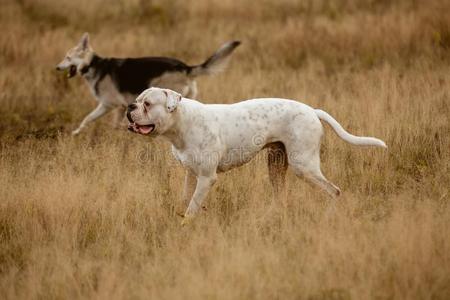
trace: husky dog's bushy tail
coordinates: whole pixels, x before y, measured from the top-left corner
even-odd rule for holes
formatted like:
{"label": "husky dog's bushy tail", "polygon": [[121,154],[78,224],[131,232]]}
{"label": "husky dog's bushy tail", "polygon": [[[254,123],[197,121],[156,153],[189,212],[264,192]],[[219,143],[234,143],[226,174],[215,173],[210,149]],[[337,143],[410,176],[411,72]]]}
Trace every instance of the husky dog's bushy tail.
{"label": "husky dog's bushy tail", "polygon": [[315,112],[319,119],[325,121],[333,128],[337,135],[348,143],[360,146],[374,146],[378,147],[387,148],[386,144],[382,140],[372,137],[361,137],[353,135],[347,132],[334,118],[324,111],[319,109],[315,109]]}
{"label": "husky dog's bushy tail", "polygon": [[239,41],[232,41],[223,45],[210,57],[203,63],[196,66],[192,66],[188,74],[194,77],[202,75],[206,75],[215,74],[219,73],[225,69],[230,57],[230,55],[236,47],[237,47],[242,43]]}

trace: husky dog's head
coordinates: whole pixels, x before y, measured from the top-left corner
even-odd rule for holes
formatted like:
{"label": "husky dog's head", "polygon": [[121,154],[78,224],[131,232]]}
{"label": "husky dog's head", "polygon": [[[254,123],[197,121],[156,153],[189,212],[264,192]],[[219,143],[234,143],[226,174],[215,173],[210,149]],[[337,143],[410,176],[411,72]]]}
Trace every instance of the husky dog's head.
{"label": "husky dog's head", "polygon": [[84,33],[81,39],[78,44],[67,52],[63,60],[57,65],[56,69],[59,71],[63,71],[67,72],[67,77],[70,78],[74,76],[85,66],[89,65],[92,59],[94,53],[89,43],[89,33]]}
{"label": "husky dog's head", "polygon": [[153,135],[162,134],[172,127],[175,121],[173,114],[182,98],[181,94],[171,90],[152,87],[144,91],[137,97],[136,101],[128,106],[127,117],[130,123],[129,124],[128,129],[133,132],[145,135]]}

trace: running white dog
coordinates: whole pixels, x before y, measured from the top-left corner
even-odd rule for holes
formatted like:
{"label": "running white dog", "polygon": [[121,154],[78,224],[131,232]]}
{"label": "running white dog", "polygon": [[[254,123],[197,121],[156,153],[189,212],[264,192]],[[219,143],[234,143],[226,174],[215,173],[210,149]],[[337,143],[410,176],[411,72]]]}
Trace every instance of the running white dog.
{"label": "running white dog", "polygon": [[249,100],[234,104],[203,104],[194,100],[183,98],[180,94],[168,89],[150,88],[139,95],[135,102],[129,105],[127,115],[130,122],[129,130],[143,135],[162,136],[171,141],[173,154],[187,170],[185,185],[185,201],[191,197],[183,222],[185,223],[199,211],[206,196],[216,180],[218,172],[223,172],[246,163],[264,148],[269,148],[269,157],[268,162],[270,178],[276,193],[283,185],[288,164],[298,176],[303,176],[333,196],[340,195],[340,189],[325,178],[320,169],[320,143],[323,132],[321,120],[328,122],[340,138],[352,144],[362,146],[374,146],[387,148],[385,142],[372,137],[360,137],[352,135],[345,131],[339,123],[327,113],[304,104],[291,100],[273,98]]}

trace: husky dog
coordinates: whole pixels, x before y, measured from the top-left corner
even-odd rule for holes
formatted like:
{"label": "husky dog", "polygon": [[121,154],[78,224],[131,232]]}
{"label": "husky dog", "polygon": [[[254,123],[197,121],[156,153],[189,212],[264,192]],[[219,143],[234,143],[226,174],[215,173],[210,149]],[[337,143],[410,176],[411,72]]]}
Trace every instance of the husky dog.
{"label": "husky dog", "polygon": [[117,113],[115,123],[117,127],[124,116],[125,110],[128,104],[132,103],[141,92],[152,86],[174,90],[186,97],[196,98],[197,94],[196,77],[202,75],[214,74],[224,70],[233,50],[240,45],[240,41],[232,41],[225,44],[203,63],[195,66],[190,66],[177,59],[164,57],[120,58],[103,58],[96,54],[90,44],[88,33],[84,33],[78,45],[68,51],[65,57],[55,68],[59,71],[66,71],[69,79],[79,73],[85,79],[91,91],[98,103],[97,107],[85,117],[77,129],[71,133],[77,135],[88,124],[116,108]]}

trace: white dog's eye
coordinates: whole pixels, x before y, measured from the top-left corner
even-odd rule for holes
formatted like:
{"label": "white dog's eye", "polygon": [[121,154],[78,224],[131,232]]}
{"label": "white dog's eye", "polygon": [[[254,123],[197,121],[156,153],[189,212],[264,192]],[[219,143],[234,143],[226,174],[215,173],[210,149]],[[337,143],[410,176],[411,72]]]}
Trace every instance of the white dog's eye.
{"label": "white dog's eye", "polygon": [[144,105],[147,107],[151,106],[150,105],[150,103],[146,101],[144,101]]}

